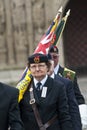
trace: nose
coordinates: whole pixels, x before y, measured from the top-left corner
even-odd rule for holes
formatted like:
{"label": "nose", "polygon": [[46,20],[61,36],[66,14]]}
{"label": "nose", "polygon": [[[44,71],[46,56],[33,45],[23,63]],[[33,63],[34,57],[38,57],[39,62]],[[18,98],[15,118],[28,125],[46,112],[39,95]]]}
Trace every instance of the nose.
{"label": "nose", "polygon": [[39,70],[39,66],[36,66],[36,70],[38,71]]}

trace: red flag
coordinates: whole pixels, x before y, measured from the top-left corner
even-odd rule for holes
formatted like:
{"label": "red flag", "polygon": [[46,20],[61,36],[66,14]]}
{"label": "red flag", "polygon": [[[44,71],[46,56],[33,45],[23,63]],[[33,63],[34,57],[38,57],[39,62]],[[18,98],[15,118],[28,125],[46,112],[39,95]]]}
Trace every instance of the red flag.
{"label": "red flag", "polygon": [[53,38],[54,32],[53,33],[49,33],[46,37],[42,39],[34,52],[35,53],[41,53],[46,54],[51,44],[51,42]]}
{"label": "red flag", "polygon": [[40,53],[47,54],[49,48],[53,43],[54,45],[54,41],[56,37],[55,38],[56,34],[55,36],[54,34],[59,22],[61,13],[62,13],[62,8],[60,8],[60,11],[59,9],[58,13],[50,26],[47,31],[45,35],[44,33],[44,35],[40,41],[37,47],[34,52],[35,53]]}

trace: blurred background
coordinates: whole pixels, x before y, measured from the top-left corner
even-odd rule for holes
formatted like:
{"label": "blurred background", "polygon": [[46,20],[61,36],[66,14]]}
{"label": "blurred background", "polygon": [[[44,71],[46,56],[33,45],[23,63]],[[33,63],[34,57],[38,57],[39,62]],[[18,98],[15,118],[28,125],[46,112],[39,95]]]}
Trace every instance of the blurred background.
{"label": "blurred background", "polygon": [[87,0],[81,1],[83,0],[25,0],[0,0],[0,82],[2,82],[16,86],[17,83],[20,78],[27,63],[27,57],[34,52],[34,50],[38,44],[42,36],[46,31],[46,30],[51,23],[57,13],[59,8],[63,5],[63,11],[62,16],[64,16],[65,15],[67,10],[71,8],[71,12],[67,22],[58,47],[59,47],[60,55],[60,64],[69,68],[75,71],[76,71],[80,88],[87,102]]}

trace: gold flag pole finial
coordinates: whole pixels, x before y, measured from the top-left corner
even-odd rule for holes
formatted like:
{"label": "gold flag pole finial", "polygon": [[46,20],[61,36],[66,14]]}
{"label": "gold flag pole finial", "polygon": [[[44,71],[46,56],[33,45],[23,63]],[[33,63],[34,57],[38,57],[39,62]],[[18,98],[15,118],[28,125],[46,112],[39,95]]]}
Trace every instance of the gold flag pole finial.
{"label": "gold flag pole finial", "polygon": [[70,14],[70,8],[66,13],[66,17],[68,17]]}
{"label": "gold flag pole finial", "polygon": [[58,12],[62,13],[63,9],[62,5],[58,10],[57,8],[57,12]]}
{"label": "gold flag pole finial", "polygon": [[65,17],[64,18],[65,22],[70,14],[70,8],[66,13]]}
{"label": "gold flag pole finial", "polygon": [[54,21],[55,21],[62,12],[63,10],[62,5],[59,9]]}
{"label": "gold flag pole finial", "polygon": [[61,12],[62,14],[63,8],[62,6],[61,6],[58,11],[59,12]]}
{"label": "gold flag pole finial", "polygon": [[62,6],[61,6],[58,11],[57,15],[56,15],[54,20],[52,20],[56,23],[55,24],[51,31],[50,32],[54,31],[56,28],[60,20],[61,15],[63,10]]}

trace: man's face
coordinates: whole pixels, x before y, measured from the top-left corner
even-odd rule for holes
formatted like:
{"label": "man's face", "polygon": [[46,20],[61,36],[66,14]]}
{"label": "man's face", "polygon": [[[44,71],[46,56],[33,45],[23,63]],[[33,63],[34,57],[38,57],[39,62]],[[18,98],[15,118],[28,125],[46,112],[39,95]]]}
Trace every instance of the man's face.
{"label": "man's face", "polygon": [[59,54],[52,52],[51,54],[50,52],[53,62],[54,60],[54,69],[56,67],[59,61]]}
{"label": "man's face", "polygon": [[30,69],[32,76],[38,80],[39,81],[43,79],[46,75],[48,70],[48,68],[45,62],[41,63],[36,63],[30,64]]}

